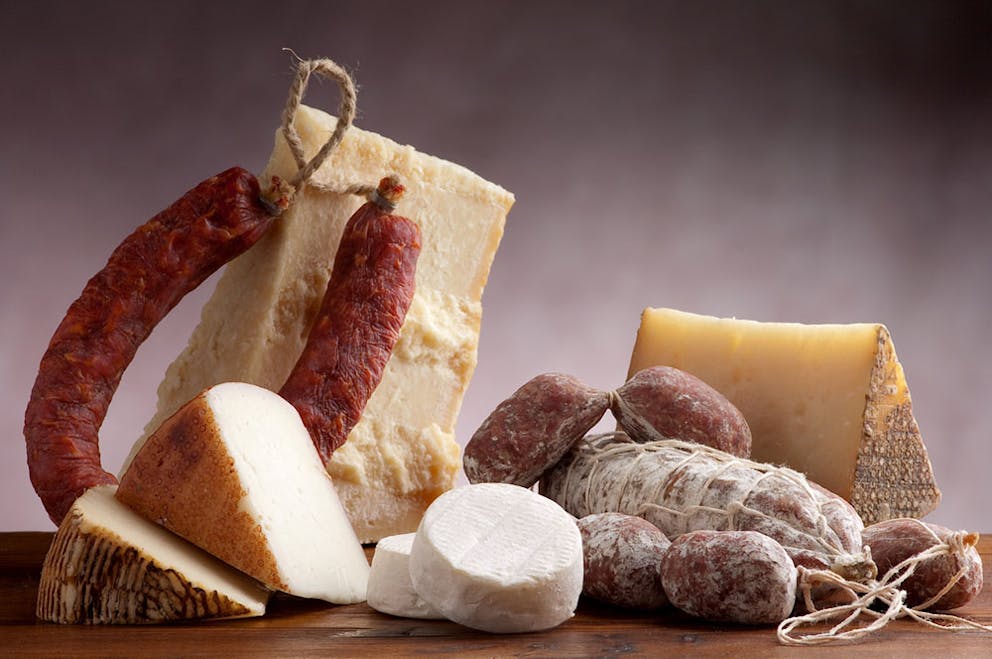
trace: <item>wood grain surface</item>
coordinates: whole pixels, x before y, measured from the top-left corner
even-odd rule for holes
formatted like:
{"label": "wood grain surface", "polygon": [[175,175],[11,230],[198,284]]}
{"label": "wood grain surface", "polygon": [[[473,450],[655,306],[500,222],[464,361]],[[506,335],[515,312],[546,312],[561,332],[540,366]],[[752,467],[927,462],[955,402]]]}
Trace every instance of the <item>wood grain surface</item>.
{"label": "wood grain surface", "polygon": [[[334,606],[319,602],[278,596],[270,604],[267,615],[261,618],[155,626],[74,626],[38,622],[33,615],[40,568],[53,534],[17,532],[0,534],[0,656],[117,656],[140,657],[177,656],[233,657],[373,656],[542,657],[644,656],[794,656],[803,652],[818,657],[992,656],[992,633],[943,632],[901,619],[864,642],[813,648],[790,648],[777,643],[774,627],[748,628],[704,623],[673,611],[656,614],[631,613],[582,601],[575,617],[555,630],[517,635],[495,635],[474,631],[446,621],[424,621],[391,617],[374,612],[366,605]],[[992,591],[989,587],[992,558],[992,538],[984,535],[979,546],[985,567],[985,587],[976,602],[955,612],[985,624],[992,624]]]}

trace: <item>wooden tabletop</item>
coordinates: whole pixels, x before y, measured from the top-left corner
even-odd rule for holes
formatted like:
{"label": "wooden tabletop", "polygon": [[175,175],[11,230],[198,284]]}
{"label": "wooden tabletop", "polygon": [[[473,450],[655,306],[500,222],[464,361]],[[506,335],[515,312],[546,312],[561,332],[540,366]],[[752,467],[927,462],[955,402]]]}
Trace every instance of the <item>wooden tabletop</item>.
{"label": "wooden tabletop", "polygon": [[[0,656],[119,656],[140,657],[167,656],[264,657],[332,655],[339,656],[446,656],[469,657],[518,656],[536,657],[603,656],[793,656],[803,652],[820,657],[964,656],[992,657],[992,633],[937,631],[902,619],[854,646],[841,643],[828,647],[796,648],[779,645],[774,627],[748,628],[704,623],[674,611],[650,614],[621,611],[583,600],[575,617],[552,631],[514,635],[495,635],[474,631],[449,622],[413,620],[382,615],[363,605],[338,606],[281,596],[274,598],[263,618],[151,626],[100,626],[60,625],[38,622],[33,615],[41,564],[53,535],[49,533],[1,533],[0,538]],[[979,546],[985,567],[985,588],[975,602],[954,612],[987,625],[992,624],[992,537],[983,536]]]}

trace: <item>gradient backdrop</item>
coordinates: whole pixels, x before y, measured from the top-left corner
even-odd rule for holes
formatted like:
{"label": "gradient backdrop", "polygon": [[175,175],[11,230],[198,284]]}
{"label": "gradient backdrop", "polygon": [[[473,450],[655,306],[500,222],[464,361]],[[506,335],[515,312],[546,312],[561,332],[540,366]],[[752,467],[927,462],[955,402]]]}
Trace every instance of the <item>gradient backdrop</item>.
{"label": "gradient backdrop", "polygon": [[[814,322],[881,321],[893,332],[945,501],[929,519],[954,527],[992,531],[990,468],[992,325],[992,4],[943,2],[168,2],[6,2],[0,5],[0,72],[4,88],[0,156],[0,531],[52,528],[28,482],[22,435],[23,412],[41,354],[66,308],[125,235],[202,179],[237,163],[258,173],[267,160],[293,66],[285,46],[307,57],[331,57],[350,69],[359,85],[359,125],[462,164],[515,192],[517,199],[486,290],[479,365],[462,411],[458,437],[463,444],[491,408],[539,371],[564,370],[605,389],[623,382],[641,309],[649,305],[757,319]],[[115,472],[154,408],[156,385],[195,324],[214,280],[184,301],[144,346],[123,381],[102,432],[103,464]],[[333,110],[339,102],[333,86],[313,87],[306,101]]]}

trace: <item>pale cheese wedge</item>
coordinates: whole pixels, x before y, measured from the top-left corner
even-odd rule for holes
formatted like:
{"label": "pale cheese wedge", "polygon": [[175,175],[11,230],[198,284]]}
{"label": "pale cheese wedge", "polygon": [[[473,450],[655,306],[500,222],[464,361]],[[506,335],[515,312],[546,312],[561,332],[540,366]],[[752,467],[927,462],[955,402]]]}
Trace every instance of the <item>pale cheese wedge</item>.
{"label": "pale cheese wedge", "polygon": [[275,590],[341,604],[365,601],[369,564],[296,408],[274,393],[247,383],[222,383],[203,392],[174,414],[145,443],[120,481],[117,498],[148,519],[153,520]]}
{"label": "pale cheese wedge", "polygon": [[161,527],[139,516],[114,498],[115,486],[99,486],[91,489],[78,498],[61,524],[43,563],[36,612],[38,619],[57,623],[118,624],[154,623],[212,618],[262,616],[270,593],[257,582]]}
{"label": "pale cheese wedge", "polygon": [[[453,486],[460,470],[459,449],[453,435],[462,400],[475,368],[481,319],[481,297],[514,195],[459,166],[419,152],[378,135],[352,127],[307,188],[296,196],[291,207],[253,249],[228,265],[185,349],[169,368],[159,388],[158,411],[146,428],[146,435],[202,389],[223,381],[245,381],[278,391],[300,355],[324,291],[344,224],[363,200],[321,189],[342,190],[355,183],[373,184],[390,172],[399,176],[407,190],[397,212],[419,223],[423,245],[416,272],[416,293],[393,356],[361,419],[344,446],[328,465],[359,537],[365,542],[414,530],[425,508],[437,495]],[[334,117],[302,105],[295,122],[308,156],[316,152],[336,126]],[[275,148],[262,180],[275,175],[289,178],[297,168],[281,135],[277,132]]]}
{"label": "pale cheese wedge", "polygon": [[643,312],[628,375],[650,366],[667,365],[690,372],[720,391],[744,414],[752,433],[752,459],[786,465],[806,474],[813,481],[849,500],[867,524],[894,517],[920,517],[933,510],[941,498],[913,411],[909,389],[888,330],[878,323],[809,325],[716,318],[673,310],[648,308]]}

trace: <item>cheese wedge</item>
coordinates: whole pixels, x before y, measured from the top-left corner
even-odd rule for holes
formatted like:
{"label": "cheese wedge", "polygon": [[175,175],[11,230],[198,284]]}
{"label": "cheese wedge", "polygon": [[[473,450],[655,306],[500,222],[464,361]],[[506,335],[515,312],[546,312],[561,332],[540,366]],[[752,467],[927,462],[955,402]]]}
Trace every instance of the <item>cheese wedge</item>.
{"label": "cheese wedge", "polygon": [[258,583],[161,527],[142,518],[114,498],[115,486],[101,486],[90,489],[75,502],[56,534],[42,567],[36,612],[38,619],[59,623],[136,624],[212,618],[262,616],[270,593]]}
{"label": "cheese wedge", "polygon": [[116,497],[143,516],[162,525],[275,590],[341,604],[365,601],[369,565],[308,433],[294,407],[273,392],[245,383],[222,383],[201,393],[176,413],[145,442],[121,480]]}
{"label": "cheese wedge", "polygon": [[644,311],[630,363],[629,375],[652,365],[669,365],[692,373],[723,393],[744,415],[752,432],[752,459],[786,465],[806,474],[810,479],[849,500],[867,524],[895,517],[921,517],[936,508],[940,498],[929,459],[913,414],[909,389],[888,330],[882,324],[809,325],[714,318],[672,310],[648,308]]}
{"label": "cheese wedge", "polygon": [[[323,295],[344,224],[363,200],[321,189],[342,190],[355,183],[374,184],[383,174],[397,174],[408,190],[397,211],[419,223],[423,245],[416,272],[416,293],[396,348],[378,387],[348,440],[327,465],[354,526],[363,543],[414,530],[427,504],[453,485],[460,470],[459,448],[454,438],[455,422],[476,364],[481,317],[481,296],[514,196],[457,165],[418,152],[372,133],[353,127],[289,209],[255,247],[228,266],[185,349],[170,367],[159,388],[157,413],[146,428],[146,436],[200,390],[223,381],[245,381],[278,391],[298,358]],[[336,124],[334,117],[302,105],[295,119],[308,158],[324,143]],[[281,134],[277,133],[275,148],[263,177],[290,177],[297,169]]]}

